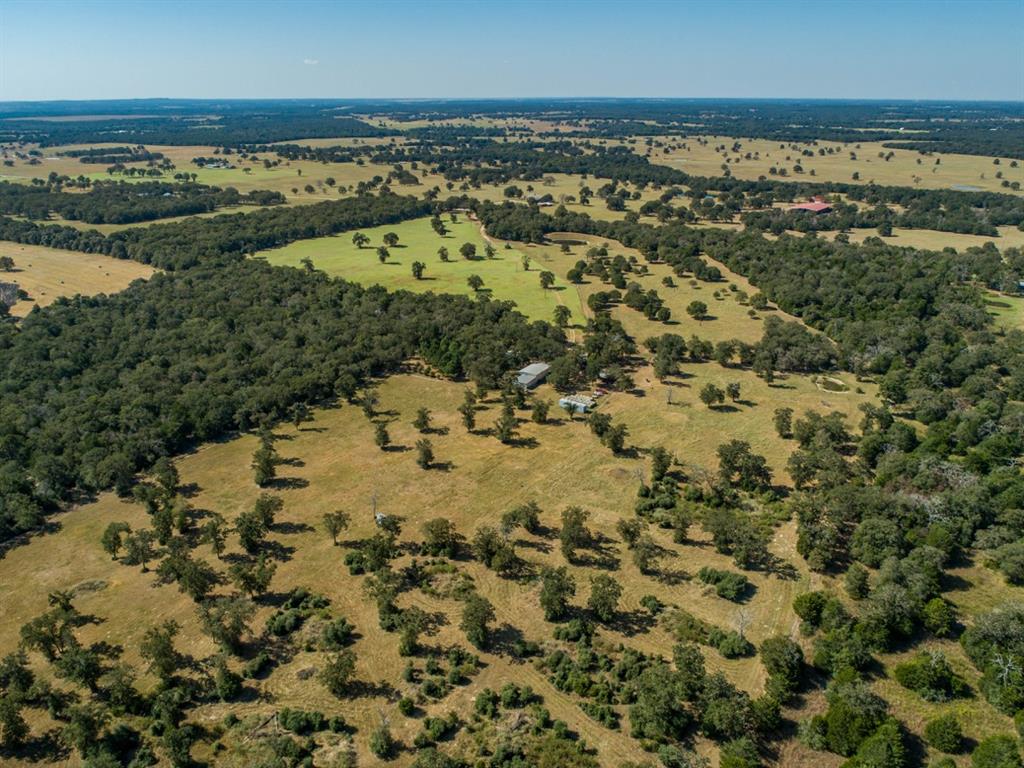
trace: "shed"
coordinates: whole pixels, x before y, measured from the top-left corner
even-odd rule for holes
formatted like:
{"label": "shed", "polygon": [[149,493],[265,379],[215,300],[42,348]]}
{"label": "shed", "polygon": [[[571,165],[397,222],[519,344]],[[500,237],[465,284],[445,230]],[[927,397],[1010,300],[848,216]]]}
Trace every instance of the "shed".
{"label": "shed", "polygon": [[550,370],[550,366],[545,363],[539,362],[528,365],[520,370],[517,375],[517,385],[525,389],[533,389],[544,381]]}

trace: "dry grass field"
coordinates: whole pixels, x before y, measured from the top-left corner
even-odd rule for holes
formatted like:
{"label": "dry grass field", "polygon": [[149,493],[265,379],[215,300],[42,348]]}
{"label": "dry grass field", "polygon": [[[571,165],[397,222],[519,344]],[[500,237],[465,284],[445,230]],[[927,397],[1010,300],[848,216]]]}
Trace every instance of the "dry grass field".
{"label": "dry grass field", "polygon": [[10,311],[14,316],[24,316],[36,305],[45,306],[61,296],[88,295],[117,292],[124,289],[134,280],[147,278],[155,271],[150,267],[131,260],[121,260],[98,254],[90,254],[0,241],[0,256],[11,256],[15,262],[15,272],[0,273],[0,281],[17,283],[30,297],[14,304]]}
{"label": "dry grass field", "polygon": [[[786,143],[761,139],[737,139],[719,136],[688,136],[670,143],[685,146],[665,152],[658,148],[652,148],[649,160],[701,176],[722,176],[723,166],[736,178],[751,179],[769,175],[772,167],[787,169],[787,180],[875,183],[885,185],[946,189],[961,185],[988,191],[1022,194],[1001,186],[1003,180],[1024,184],[1024,167],[1011,168],[1010,161],[1004,158],[995,166],[993,157],[937,153],[927,158],[915,150],[884,148],[881,142],[844,143],[820,141],[813,145],[806,143]],[[648,149],[642,138],[630,145],[639,153],[645,154]],[[833,154],[818,155],[819,150],[833,148]],[[793,167],[799,162],[804,173],[795,173]],[[802,156],[804,149],[814,152],[814,157]],[[889,161],[879,156],[893,152]],[[859,173],[859,181],[852,178],[854,172]],[[735,142],[739,144],[737,151],[731,150]],[[851,159],[851,152],[856,154],[857,160]]]}
{"label": "dry grass field", "polygon": [[[380,417],[388,422],[395,449],[385,452],[373,446],[373,428],[358,407],[346,404],[316,412],[303,427],[280,426],[277,447],[285,461],[278,493],[285,503],[272,537],[284,553],[270,591],[279,595],[303,585],[330,597],[334,614],[347,616],[359,629],[357,679],[377,686],[358,698],[337,702],[307,673],[323,660],[320,652],[300,651],[262,681],[250,681],[254,693],[230,709],[240,714],[269,713],[282,706],[299,706],[342,715],[360,729],[354,739],[361,755],[366,755],[366,738],[384,712],[396,737],[408,746],[421,724],[398,714],[394,702],[413,688],[402,681],[394,636],[379,630],[374,604],[362,595],[361,576],[350,576],[341,560],[346,550],[373,532],[372,498],[383,512],[403,517],[403,541],[419,540],[421,523],[438,515],[452,521],[467,539],[481,524],[496,524],[503,511],[532,499],[541,504],[543,525],[557,531],[559,512],[572,503],[590,510],[590,528],[605,538],[601,560],[570,567],[580,587],[574,604],[584,603],[589,576],[609,570],[623,586],[623,622],[601,632],[601,644],[624,643],[648,652],[668,654],[673,641],[662,628],[647,621],[638,601],[648,593],[723,627],[736,628],[742,609],[751,641],[757,642],[775,633],[794,634],[797,622],[790,605],[796,593],[823,585],[823,578],[809,573],[795,551],[795,523],[781,523],[771,543],[772,553],[794,569],[792,577],[753,571],[754,596],[742,607],[716,597],[692,577],[703,565],[733,569],[730,559],[716,553],[697,524],[686,544],[673,544],[666,531],[652,530],[665,555],[661,563],[664,580],[639,573],[618,537],[614,523],[631,515],[639,476],[648,468],[643,450],[660,444],[674,451],[691,473],[696,466],[714,468],[714,446],[730,438],[751,439],[776,468],[790,447],[770,429],[772,394],[797,408],[834,408],[850,413],[867,395],[843,399],[817,391],[806,379],[786,380],[771,393],[744,379],[750,402],[733,412],[711,412],[697,402],[695,383],[736,378],[716,365],[691,366],[672,406],[666,403],[661,386],[641,386],[643,395],[612,393],[601,407],[628,425],[637,456],[615,457],[581,423],[556,414],[553,423],[537,425],[524,420],[518,431],[528,444],[509,448],[484,432],[501,409],[494,398],[482,406],[476,434],[467,434],[456,411],[465,386],[412,374],[391,377],[379,385]],[[191,601],[172,586],[158,586],[154,575],[113,562],[99,547],[100,534],[111,521],[146,525],[142,507],[107,494],[58,518],[61,529],[10,551],[0,562],[0,653],[14,647],[19,626],[44,608],[49,590],[74,589],[77,607],[101,620],[81,630],[83,640],[121,642],[127,661],[138,662],[138,644],[146,627],[171,618],[183,624],[180,646],[197,658],[216,652],[212,642],[200,632]],[[466,710],[477,692],[510,680],[532,685],[555,717],[567,720],[589,744],[598,745],[606,767],[643,757],[636,742],[585,717],[573,696],[558,692],[532,664],[517,662],[499,649],[481,654],[485,667],[473,680],[426,709],[430,715]],[[260,495],[248,465],[257,440],[245,436],[204,447],[176,461],[192,507],[234,519]],[[474,560],[458,560],[457,566],[495,606],[500,635],[546,642],[554,627],[541,620],[536,581],[501,579]],[[875,684],[893,702],[894,712],[917,729],[926,715],[960,706],[968,733],[976,738],[1008,726],[982,699],[941,707],[921,704],[883,678]],[[458,602],[413,591],[402,595],[400,606],[418,605],[437,619],[424,644],[438,648],[466,644],[457,624]],[[988,571],[978,569],[962,574],[971,588],[953,595],[968,616],[1005,594]],[[418,406],[430,407],[436,432],[429,437],[445,469],[419,470],[409,449],[421,435],[410,424]],[[757,657],[728,661],[705,648],[709,669],[723,671],[738,685],[756,694],[764,683],[763,670]],[[531,567],[563,564],[556,539],[522,534],[516,548]],[[337,508],[351,512],[353,523],[336,548],[320,526],[321,515]],[[780,765],[806,764],[826,757],[788,744]],[[226,705],[204,705],[195,711],[198,721],[213,725],[229,710]],[[795,716],[802,717],[818,705],[814,692]],[[272,609],[263,605],[251,625],[260,628]],[[205,545],[197,553],[226,570]],[[951,646],[948,654],[963,668],[963,657]],[[407,765],[413,756],[405,751],[395,765]],[[409,565],[410,555],[403,555],[395,566]],[[555,397],[543,386],[537,396]]]}

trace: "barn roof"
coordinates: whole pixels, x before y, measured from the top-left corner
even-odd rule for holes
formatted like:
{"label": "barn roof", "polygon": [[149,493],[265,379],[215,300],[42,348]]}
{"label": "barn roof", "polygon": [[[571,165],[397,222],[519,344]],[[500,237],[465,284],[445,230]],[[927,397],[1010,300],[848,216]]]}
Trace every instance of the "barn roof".
{"label": "barn roof", "polygon": [[795,205],[790,208],[790,210],[804,210],[816,213],[826,212],[832,210],[832,206],[830,204],[822,202],[809,202]]}

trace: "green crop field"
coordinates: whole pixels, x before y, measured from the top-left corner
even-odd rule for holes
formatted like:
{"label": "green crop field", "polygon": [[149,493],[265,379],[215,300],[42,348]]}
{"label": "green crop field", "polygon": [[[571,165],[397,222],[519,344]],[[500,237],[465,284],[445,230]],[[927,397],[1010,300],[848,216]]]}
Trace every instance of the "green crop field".
{"label": "green crop field", "polygon": [[[477,223],[459,213],[457,222],[444,221],[449,232],[442,237],[432,230],[429,218],[363,230],[371,242],[362,249],[353,244],[351,234],[302,241],[258,254],[273,264],[299,266],[304,259],[310,259],[315,267],[331,275],[366,285],[377,284],[393,289],[441,292],[473,295],[466,281],[472,275],[479,275],[484,281],[483,290],[496,299],[514,301],[521,312],[534,319],[551,320],[555,306],[562,304],[570,308],[574,322],[583,322],[583,309],[577,291],[560,274],[553,289],[545,290],[540,286],[539,275],[546,267],[543,259],[534,258],[530,251],[504,247],[503,242],[494,241],[495,255],[490,260],[484,257],[485,240]],[[391,248],[386,262],[380,262],[376,249],[383,244],[383,236],[391,231],[399,236],[399,246]],[[476,246],[478,259],[465,260],[458,251],[466,242]],[[418,280],[412,275],[412,265],[416,260],[426,265],[423,278]],[[448,248],[450,261],[442,262],[437,254],[440,247]],[[531,254],[530,270],[524,270],[523,254]]]}

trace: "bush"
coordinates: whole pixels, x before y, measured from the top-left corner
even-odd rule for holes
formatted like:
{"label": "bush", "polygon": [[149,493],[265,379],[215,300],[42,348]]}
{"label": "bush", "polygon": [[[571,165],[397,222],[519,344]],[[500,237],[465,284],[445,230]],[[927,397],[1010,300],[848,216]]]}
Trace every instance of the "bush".
{"label": "bush", "polygon": [[708,644],[715,648],[724,657],[728,659],[752,655],[755,651],[753,644],[741,635],[734,631],[728,631],[713,627],[708,636]]}
{"label": "bush", "polygon": [[398,708],[401,714],[408,717],[412,716],[416,708],[415,702],[410,697],[402,697],[398,703]]}
{"label": "bush", "polygon": [[327,720],[321,712],[314,711],[293,710],[285,707],[278,713],[278,722],[283,729],[301,735],[322,731],[326,728]]}
{"label": "bush", "polygon": [[977,746],[972,755],[972,768],[1021,768],[1022,764],[1019,750],[1016,740],[1008,735],[996,735],[983,740]]}
{"label": "bush", "polygon": [[390,757],[394,747],[394,742],[390,732],[387,726],[382,724],[378,727],[370,734],[369,743],[369,748],[373,755],[381,759],[387,759]]}
{"label": "bush", "polygon": [[348,645],[352,642],[355,628],[345,617],[341,617],[325,625],[322,632],[321,641],[322,648],[326,650],[340,650]]}
{"label": "bush", "polygon": [[958,753],[963,745],[963,736],[961,727],[955,715],[946,714],[929,721],[926,725],[924,735],[928,744],[934,748],[945,753],[954,754]]}
{"label": "bush", "polygon": [[956,675],[943,655],[936,653],[921,652],[913,660],[897,665],[894,671],[894,677],[901,685],[913,691],[928,701],[939,702],[966,695],[969,689],[963,679]]}
{"label": "bush", "polygon": [[705,565],[697,574],[701,582],[713,585],[717,595],[729,600],[739,602],[745,598],[750,588],[750,582],[743,574],[712,568]]}

